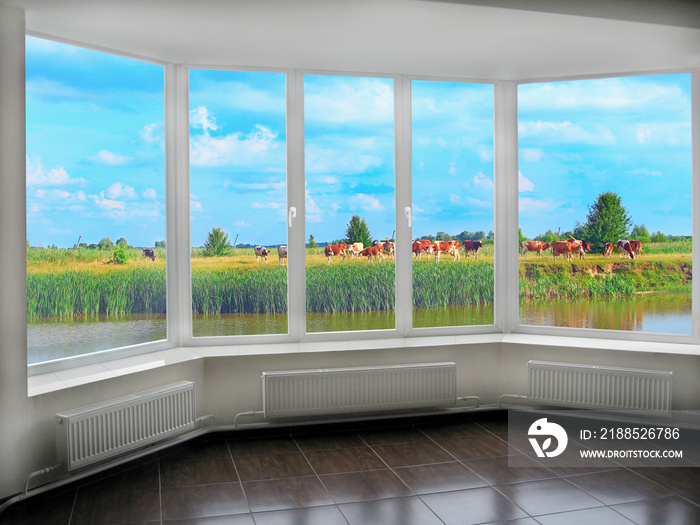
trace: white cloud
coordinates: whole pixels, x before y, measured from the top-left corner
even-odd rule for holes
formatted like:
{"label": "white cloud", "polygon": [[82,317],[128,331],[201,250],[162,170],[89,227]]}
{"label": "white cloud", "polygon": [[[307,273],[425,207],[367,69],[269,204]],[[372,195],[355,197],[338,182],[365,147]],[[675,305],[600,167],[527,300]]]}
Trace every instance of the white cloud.
{"label": "white cloud", "polygon": [[202,129],[206,132],[210,130],[216,130],[219,128],[215,123],[215,119],[210,115],[208,110],[204,107],[200,106],[190,111],[190,126],[195,128]]}
{"label": "white cloud", "polygon": [[115,199],[119,198],[124,199],[134,200],[139,198],[133,187],[127,185],[123,186],[120,182],[116,182],[109,187],[106,191],[106,196],[110,199]]}
{"label": "white cloud", "polygon": [[63,167],[52,168],[47,173],[44,169],[38,156],[31,159],[27,154],[26,159],[26,180],[27,186],[60,186],[78,184],[83,184],[87,182],[84,178],[71,178]]}
{"label": "white cloud", "polygon": [[162,143],[164,140],[164,128],[163,123],[158,122],[145,125],[141,130],[139,134],[141,138],[144,142],[151,143]]}
{"label": "white cloud", "polygon": [[477,146],[477,152],[481,161],[485,162],[489,162],[493,161],[493,147],[482,145]]}
{"label": "white cloud", "polygon": [[285,207],[283,204],[276,202],[267,201],[269,202],[252,202],[249,206],[249,208],[256,209],[281,209]]}
{"label": "white cloud", "polygon": [[647,124],[641,124],[636,127],[636,139],[638,143],[642,144],[650,142],[652,137],[652,131],[651,127]]}
{"label": "white cloud", "polygon": [[201,204],[199,201],[197,196],[191,193],[190,198],[190,209],[191,213],[200,212],[202,212],[203,209]]}
{"label": "white cloud", "polygon": [[474,185],[480,187],[486,188],[488,189],[493,188],[493,183],[492,179],[487,176],[482,172],[480,172],[474,176],[472,180]]}
{"label": "white cloud", "polygon": [[120,166],[124,165],[128,163],[130,159],[127,157],[116,154],[107,150],[102,150],[97,154],[90,159],[97,164],[105,165],[110,166]]}
{"label": "white cloud", "polygon": [[534,184],[521,173],[523,172],[518,171],[518,192],[532,192],[534,189]]}
{"label": "white cloud", "polygon": [[325,184],[334,184],[338,183],[338,178],[334,176],[321,176],[319,180]]}
{"label": "white cloud", "polygon": [[556,209],[556,204],[551,198],[547,198],[540,200],[529,198],[519,198],[519,211],[524,212],[535,212],[550,211]]}
{"label": "white cloud", "polygon": [[457,172],[457,171],[456,167],[454,163],[450,163],[449,174],[454,176]]}
{"label": "white cloud", "polygon": [[101,191],[99,195],[89,195],[89,197],[98,207],[109,210],[123,210],[126,208],[126,204],[122,201],[111,199],[105,197],[105,191]]}
{"label": "white cloud", "polygon": [[569,121],[553,122],[539,120],[537,121],[523,121],[518,123],[518,132],[521,137],[537,137],[542,140],[552,143],[570,142],[602,145],[609,144],[616,144],[616,138],[612,132],[606,126],[599,126],[593,131],[589,131]]}
{"label": "white cloud", "polygon": [[305,165],[307,173],[326,174],[330,173],[348,175],[365,173],[382,166],[384,162],[383,153],[379,151],[384,147],[378,145],[374,139],[359,139],[345,140],[341,143],[335,144],[330,147],[325,147],[314,143],[306,144],[306,160]]}
{"label": "white cloud", "polygon": [[360,122],[368,124],[380,124],[393,125],[394,109],[394,103],[393,90],[391,81],[380,79],[344,79],[338,78],[329,84],[317,85],[311,82],[305,84],[305,118],[310,122],[318,122],[343,123]]}
{"label": "white cloud", "polygon": [[366,211],[372,211],[383,210],[384,208],[381,203],[377,198],[372,195],[368,195],[363,193],[359,193],[349,198],[349,202],[351,206],[355,206],[360,208]]}
{"label": "white cloud", "polygon": [[535,162],[540,160],[544,155],[543,151],[539,148],[521,148],[520,152],[524,161],[529,162]]}
{"label": "white cloud", "polygon": [[268,166],[284,165],[284,158],[272,159],[268,157],[280,144],[276,139],[278,135],[263,125],[256,125],[254,130],[247,135],[237,132],[221,137],[213,137],[206,133],[192,138],[190,154],[192,165],[197,166],[249,165],[265,161]]}
{"label": "white cloud", "polygon": [[629,171],[625,172],[633,175],[656,176],[660,176],[664,174],[660,171],[649,170],[645,168],[637,168],[637,169]]}
{"label": "white cloud", "polygon": [[490,201],[486,201],[479,199],[478,199],[471,197],[467,197],[466,200],[469,206],[469,207],[488,208],[493,208],[494,204]]}
{"label": "white cloud", "polygon": [[236,228],[246,228],[250,226],[249,222],[242,220],[241,220],[234,222],[233,225]]}
{"label": "white cloud", "polygon": [[460,204],[461,202],[460,196],[455,194],[451,194],[449,200],[452,204]]}
{"label": "white cloud", "polygon": [[149,189],[144,190],[142,194],[143,197],[147,199],[156,199],[157,197],[157,193],[155,189],[147,188]]}
{"label": "white cloud", "polygon": [[285,181],[254,182],[256,183],[235,182],[229,179],[225,179],[222,184],[225,189],[227,189],[231,187],[236,189],[248,191],[266,191],[270,192],[286,190],[287,185]]}

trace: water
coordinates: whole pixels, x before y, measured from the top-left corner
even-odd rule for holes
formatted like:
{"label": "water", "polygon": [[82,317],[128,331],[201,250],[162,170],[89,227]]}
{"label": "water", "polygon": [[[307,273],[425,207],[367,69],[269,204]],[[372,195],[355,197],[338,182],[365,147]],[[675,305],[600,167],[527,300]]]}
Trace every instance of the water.
{"label": "water", "polygon": [[[522,302],[520,309],[521,324],[543,326],[557,326],[684,334],[691,334],[691,294],[649,294],[632,297],[589,301],[537,302]],[[162,339],[166,337],[166,315],[130,315],[115,319],[102,316],[92,319],[67,320],[63,319],[35,321],[28,323],[28,363],[33,363]],[[196,337],[212,336],[287,333],[287,314],[223,314],[215,316],[193,315],[193,332]],[[323,314],[307,314],[307,331],[311,332],[391,329],[395,328],[395,311]],[[414,309],[414,327],[488,325],[494,322],[493,304],[468,307],[454,307],[427,309]]]}

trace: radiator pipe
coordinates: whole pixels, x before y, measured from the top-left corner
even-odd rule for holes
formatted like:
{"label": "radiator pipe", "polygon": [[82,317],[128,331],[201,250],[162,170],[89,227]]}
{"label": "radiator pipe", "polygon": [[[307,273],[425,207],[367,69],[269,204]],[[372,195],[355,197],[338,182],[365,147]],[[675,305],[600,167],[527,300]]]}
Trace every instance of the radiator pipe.
{"label": "radiator pipe", "polygon": [[249,411],[247,412],[243,412],[238,414],[234,417],[233,428],[234,429],[238,428],[237,427],[237,421],[239,417],[244,416],[249,416],[264,415],[264,411]]}
{"label": "radiator pipe", "polygon": [[210,419],[211,419],[213,423],[215,420],[215,416],[212,414],[208,414],[200,417],[195,420],[195,425],[198,429],[200,421],[201,422]]}
{"label": "radiator pipe", "polygon": [[461,396],[463,397],[458,397],[457,400],[458,402],[463,401],[472,400],[476,400],[476,405],[472,408],[478,408],[480,405],[481,399],[477,396]]}
{"label": "radiator pipe", "polygon": [[508,394],[504,394],[499,397],[498,406],[499,409],[501,409],[503,399],[507,398],[525,400],[526,403],[529,397],[522,395]]}
{"label": "radiator pipe", "polygon": [[24,492],[22,493],[22,497],[26,497],[29,490],[29,485],[31,480],[35,477],[42,475],[47,474],[60,468],[64,465],[63,462],[57,464],[31,473],[26,479]]}

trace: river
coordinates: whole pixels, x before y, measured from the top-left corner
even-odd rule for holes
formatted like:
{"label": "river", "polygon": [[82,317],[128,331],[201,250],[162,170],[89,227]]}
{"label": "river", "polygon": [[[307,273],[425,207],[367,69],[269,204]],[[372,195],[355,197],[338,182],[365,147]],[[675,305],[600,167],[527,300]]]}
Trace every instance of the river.
{"label": "river", "polygon": [[[520,319],[521,324],[543,326],[560,326],[681,334],[691,334],[691,294],[668,294],[639,295],[629,298],[599,299],[595,301],[521,302]],[[116,319],[103,316],[90,319],[53,319],[28,322],[28,364],[162,339],[166,338],[166,321],[164,315],[128,315]],[[196,337],[228,335],[287,333],[287,314],[227,314],[216,316],[194,315],[193,320],[193,333]],[[307,332],[391,329],[395,327],[395,311],[380,311],[361,313],[307,314]],[[429,309],[413,309],[414,327],[454,326],[493,324],[493,304],[468,307],[453,307]]]}

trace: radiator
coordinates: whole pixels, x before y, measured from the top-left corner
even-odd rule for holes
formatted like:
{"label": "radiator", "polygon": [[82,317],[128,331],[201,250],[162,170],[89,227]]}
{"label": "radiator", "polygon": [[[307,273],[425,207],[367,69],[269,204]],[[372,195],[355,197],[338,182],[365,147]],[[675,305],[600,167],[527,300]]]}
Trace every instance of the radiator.
{"label": "radiator", "polygon": [[283,371],[262,372],[263,410],[265,417],[270,418],[366,412],[402,409],[440,407],[456,404],[456,364],[451,362],[402,365]]}
{"label": "radiator", "polygon": [[87,466],[134,450],[195,428],[194,382],[182,381],[173,384],[108,401],[57,414],[56,438],[58,459],[64,463],[69,471]]}
{"label": "radiator", "polygon": [[530,361],[528,365],[528,401],[545,405],[629,411],[644,411],[651,414],[671,416],[672,372],[666,371],[631,369],[579,364]]}

